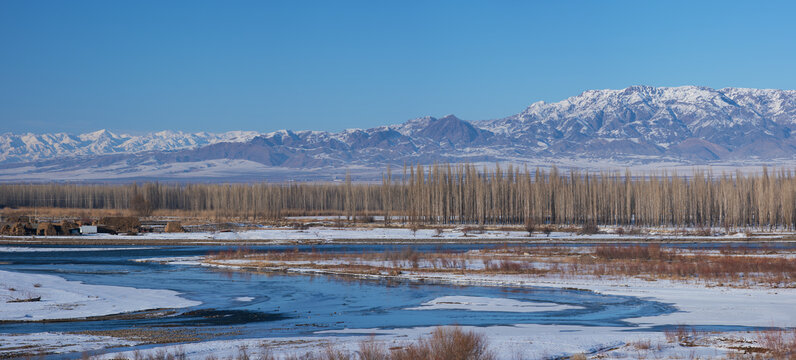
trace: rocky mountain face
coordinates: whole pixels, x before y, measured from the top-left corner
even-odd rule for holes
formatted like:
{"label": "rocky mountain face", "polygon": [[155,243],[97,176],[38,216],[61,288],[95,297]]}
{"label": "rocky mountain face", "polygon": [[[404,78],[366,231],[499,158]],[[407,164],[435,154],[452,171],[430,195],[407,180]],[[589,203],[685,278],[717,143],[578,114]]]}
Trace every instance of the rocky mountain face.
{"label": "rocky mountain face", "polygon": [[427,117],[411,120],[402,124],[365,129],[351,129],[336,133],[317,131],[280,131],[264,134],[252,132],[232,132],[223,134],[162,132],[140,136],[117,135],[104,131],[76,136],[64,134],[19,135],[7,134],[0,136],[0,169],[24,168],[34,172],[76,173],[84,169],[118,168],[133,176],[142,171],[166,167],[188,171],[195,168],[174,165],[230,162],[254,164],[261,173],[274,169],[308,169],[354,167],[383,168],[387,164],[450,162],[527,162],[531,159],[611,159],[617,163],[633,164],[660,161],[695,164],[781,160],[796,160],[796,140],[790,135],[796,128],[796,91],[733,88],[717,89],[691,86],[664,88],[635,86],[620,90],[591,90],[556,103],[536,102],[518,114],[502,119],[468,122],[449,115],[441,118]]}

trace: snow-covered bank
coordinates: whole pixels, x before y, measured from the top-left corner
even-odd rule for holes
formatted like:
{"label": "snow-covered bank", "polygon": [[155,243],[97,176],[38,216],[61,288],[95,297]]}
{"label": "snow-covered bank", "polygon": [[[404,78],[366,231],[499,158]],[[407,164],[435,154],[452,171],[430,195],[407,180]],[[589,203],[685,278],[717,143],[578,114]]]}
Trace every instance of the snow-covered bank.
{"label": "snow-covered bank", "polygon": [[69,281],[59,276],[0,271],[0,321],[28,321],[83,318],[162,308],[178,308],[194,306],[202,303],[180,297],[178,292],[167,290],[141,289],[128,287],[84,284],[78,281]]}
{"label": "snow-covered bank", "polygon": [[97,247],[93,248],[85,247],[75,247],[69,248],[59,247],[61,248],[53,247],[35,247],[13,246],[0,246],[0,253],[6,252],[6,253],[29,252],[75,252],[114,251],[137,250],[142,250],[153,249],[150,247]]}
{"label": "snow-covered bank", "polygon": [[[265,227],[261,229],[230,232],[149,233],[144,233],[137,235],[125,235],[95,234],[76,237],[62,236],[36,237],[37,241],[76,239],[88,241],[107,240],[175,241],[220,242],[256,241],[277,244],[304,242],[357,241],[370,240],[374,241],[467,242],[496,240],[531,241],[539,242],[574,241],[598,242],[605,241],[658,241],[662,240],[679,241],[740,241],[746,239],[746,235],[742,233],[709,236],[679,235],[664,231],[653,231],[649,234],[635,235],[620,235],[610,232],[590,235],[567,232],[553,232],[548,235],[539,233],[529,236],[526,231],[514,230],[466,230],[462,228],[446,229],[440,232],[435,229],[419,229],[415,231],[405,228],[389,228],[367,227],[355,228],[313,227],[305,230],[297,229]],[[755,234],[754,239],[758,241],[771,241],[780,240],[794,233]],[[33,240],[29,237],[17,237],[7,236],[8,239]]]}
{"label": "snow-covered bank", "polygon": [[32,354],[59,353],[77,353],[89,351],[98,351],[107,348],[113,347],[132,346],[137,343],[113,337],[45,332],[43,333],[19,334],[6,334],[0,333],[0,358],[26,357]]}
{"label": "snow-covered bank", "polygon": [[[580,354],[594,355],[602,358],[621,359],[657,358],[725,358],[727,354],[734,351],[731,347],[754,346],[754,334],[741,332],[702,335],[695,341],[699,346],[671,341],[661,332],[641,331],[633,328],[615,327],[593,327],[566,325],[519,324],[510,326],[462,327],[464,331],[472,331],[485,335],[490,349],[499,360],[556,358]],[[323,352],[330,345],[337,350],[355,354],[361,342],[372,339],[388,348],[400,348],[428,335],[433,331],[433,327],[396,329],[351,329],[321,332],[315,337],[245,339],[241,340],[221,340],[187,344],[165,346],[141,351],[139,355],[158,353],[184,353],[189,359],[223,358],[236,358],[244,348],[247,354],[256,356],[267,352],[277,358]],[[102,355],[100,359],[133,359],[136,355],[131,351]]]}

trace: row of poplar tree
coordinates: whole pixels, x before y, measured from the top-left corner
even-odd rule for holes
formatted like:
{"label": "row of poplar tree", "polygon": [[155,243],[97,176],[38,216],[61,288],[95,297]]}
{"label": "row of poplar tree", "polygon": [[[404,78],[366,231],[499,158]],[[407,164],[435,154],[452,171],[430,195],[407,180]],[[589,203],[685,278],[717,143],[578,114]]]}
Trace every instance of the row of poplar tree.
{"label": "row of poplar tree", "polygon": [[575,171],[561,172],[555,168],[548,170],[493,166],[480,169],[472,165],[438,165],[428,166],[405,166],[402,174],[393,174],[388,167],[380,183],[354,183],[348,176],[344,182],[326,183],[182,184],[151,183],[114,185],[58,184],[0,184],[0,205],[16,207],[50,207],[92,209],[126,209],[143,201],[149,209],[170,209],[212,213],[217,216],[257,219],[276,218],[287,215],[343,215],[349,218],[366,215],[384,215],[387,220],[432,224],[516,224],[532,221],[538,224],[581,224],[585,223],[647,226],[687,226],[772,227],[793,228],[796,223],[796,179],[790,170],[770,171],[764,168],[761,173],[747,175],[740,172],[719,175],[697,170],[685,176],[676,174],[633,175],[630,171],[589,173]]}

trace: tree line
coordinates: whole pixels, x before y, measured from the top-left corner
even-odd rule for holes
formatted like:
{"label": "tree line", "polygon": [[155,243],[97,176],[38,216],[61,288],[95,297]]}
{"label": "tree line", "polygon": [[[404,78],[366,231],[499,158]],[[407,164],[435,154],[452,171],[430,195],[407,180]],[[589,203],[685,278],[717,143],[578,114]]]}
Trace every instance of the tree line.
{"label": "tree line", "polygon": [[348,176],[344,182],[327,183],[183,184],[150,183],[115,185],[54,184],[0,184],[0,205],[15,207],[48,207],[94,209],[166,209],[209,212],[217,216],[261,219],[305,215],[343,215],[349,218],[366,215],[384,215],[387,221],[401,221],[424,224],[522,224],[530,221],[539,224],[588,224],[631,226],[662,226],[781,227],[791,229],[796,223],[796,181],[791,170],[770,171],[764,168],[760,174],[735,173],[716,175],[710,172],[696,170],[686,176],[675,173],[635,175],[629,171],[590,173],[576,171],[562,172],[555,168],[548,170],[497,166],[479,169],[472,165],[405,166],[402,174],[394,175],[389,167],[379,183],[354,183]]}

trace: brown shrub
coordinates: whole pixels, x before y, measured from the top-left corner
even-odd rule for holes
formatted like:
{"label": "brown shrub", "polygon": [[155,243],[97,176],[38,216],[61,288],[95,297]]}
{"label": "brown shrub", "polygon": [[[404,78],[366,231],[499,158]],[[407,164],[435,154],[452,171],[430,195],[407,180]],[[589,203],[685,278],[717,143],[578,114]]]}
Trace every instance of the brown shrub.
{"label": "brown shrub", "polygon": [[[215,253],[209,253],[209,258],[216,260],[222,260],[243,259],[256,256],[261,254],[256,251],[246,247],[239,247],[234,250],[230,250],[222,251]],[[281,255],[286,253],[282,252]]]}
{"label": "brown shrub", "polygon": [[52,223],[39,223],[37,227],[36,234],[36,235],[41,236],[53,236],[58,235],[58,233],[55,227]]}
{"label": "brown shrub", "polygon": [[360,360],[387,360],[389,354],[382,343],[376,342],[372,335],[368,340],[362,341],[359,345],[359,356]]}
{"label": "brown shrub", "polygon": [[486,271],[493,271],[503,273],[523,273],[529,270],[533,270],[532,265],[526,262],[513,261],[509,260],[500,260],[498,261],[488,261],[484,263]]}
{"label": "brown shrub", "polygon": [[98,225],[104,225],[109,228],[116,232],[123,233],[136,233],[140,231],[141,225],[140,220],[136,217],[104,217],[98,220]]}
{"label": "brown shrub", "polygon": [[60,224],[61,232],[64,234],[69,234],[71,230],[75,229],[79,229],[79,225],[76,223],[71,221],[65,220],[63,220]]}
{"label": "brown shrub", "polygon": [[402,349],[398,349],[392,353],[391,359],[396,360],[422,359],[445,360],[491,360],[495,359],[495,355],[488,349],[488,344],[484,336],[471,331],[464,331],[457,327],[439,327],[434,330],[429,338],[420,339],[417,343]]}
{"label": "brown shrub", "polygon": [[650,244],[646,246],[640,245],[627,246],[615,245],[603,245],[595,247],[594,252],[595,256],[605,259],[641,259],[646,260],[667,258],[665,259],[670,259],[672,255],[672,251],[662,250],[659,244]]}
{"label": "brown shrub", "polygon": [[771,330],[758,332],[757,337],[758,343],[767,350],[772,357],[778,359],[796,359],[796,330]]}
{"label": "brown shrub", "polygon": [[712,281],[729,282],[738,284],[767,283],[774,287],[787,286],[796,276],[796,263],[787,258],[745,256],[725,255],[708,255],[697,252],[689,255],[681,254],[675,249],[662,249],[655,243],[648,246],[599,246],[594,248],[594,254],[598,262],[590,267],[592,275],[648,275],[658,277],[693,278],[705,281]]}
{"label": "brown shrub", "polygon": [[689,332],[686,327],[681,325],[674,328],[665,329],[664,334],[667,342],[672,343],[681,343],[686,342],[689,338]]}
{"label": "brown shrub", "polygon": [[164,231],[167,233],[181,233],[186,231],[184,229],[179,222],[168,222],[165,227]]}
{"label": "brown shrub", "polygon": [[10,235],[15,236],[24,236],[31,235],[35,234],[36,230],[30,223],[26,223],[18,222],[11,227]]}
{"label": "brown shrub", "polygon": [[597,224],[593,222],[589,222],[589,223],[584,224],[578,232],[578,234],[583,235],[590,235],[597,234],[599,231]]}

